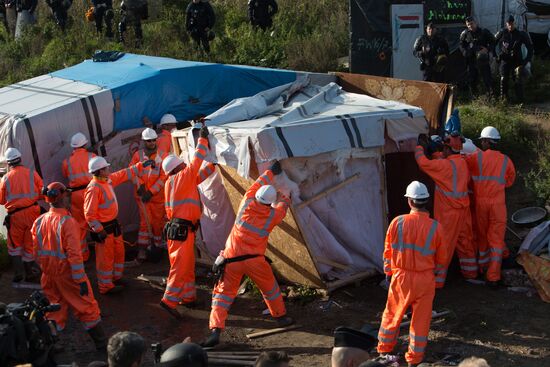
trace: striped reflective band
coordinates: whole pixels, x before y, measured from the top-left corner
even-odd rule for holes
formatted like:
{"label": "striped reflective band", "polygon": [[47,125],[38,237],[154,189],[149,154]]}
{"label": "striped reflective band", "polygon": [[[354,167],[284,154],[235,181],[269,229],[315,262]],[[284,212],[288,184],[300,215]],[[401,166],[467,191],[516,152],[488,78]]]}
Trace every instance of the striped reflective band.
{"label": "striped reflective band", "polygon": [[242,216],[248,207],[255,199],[247,199],[239,212],[235,222],[237,225],[241,226],[250,231],[260,235],[261,238],[268,237],[270,232],[267,231],[272,221],[276,211],[272,208],[270,208],[270,212],[265,224],[262,229],[254,226],[243,220],[242,221]]}
{"label": "striped reflective band", "polygon": [[484,176],[482,173],[482,162],[483,156],[482,151],[478,151],[478,162],[479,176],[472,176],[473,181],[495,181],[502,185],[505,185],[506,181],[505,180],[505,174],[508,162],[508,157],[504,155],[504,160],[502,166],[500,174],[501,175],[497,177],[495,176]]}
{"label": "striped reflective band", "polygon": [[113,191],[111,190],[113,197],[112,199],[108,199],[107,192],[103,187],[102,185],[94,183],[92,183],[91,187],[95,187],[99,188],[102,194],[104,199],[103,203],[98,205],[99,208],[104,209],[109,208],[116,200],[116,196],[115,196]]}
{"label": "striped reflective band", "polygon": [[457,184],[458,176],[456,164],[453,160],[448,160],[451,164],[452,170],[452,190],[451,192],[445,191],[438,186],[436,186],[436,189],[444,195],[449,197],[456,198],[456,199],[466,197],[468,194],[468,192],[459,192],[457,189]]}
{"label": "striped reflective band", "polygon": [[281,295],[279,287],[276,281],[275,281],[272,289],[264,294],[264,299],[268,301],[272,301],[276,299]]}
{"label": "striped reflective band", "polygon": [[30,199],[34,198],[38,195],[37,194],[34,187],[34,170],[29,170],[29,192],[27,193],[23,193],[13,194],[11,191],[11,187],[10,180],[6,178],[5,182],[6,184],[7,195],[6,199],[8,202],[15,199],[26,198],[30,198]]}
{"label": "striped reflective band", "polygon": [[425,256],[430,255],[435,252],[429,249],[438,224],[435,220],[433,222],[423,247],[421,247],[416,244],[412,244],[404,243],[403,236],[403,230],[404,216],[400,216],[398,219],[398,243],[392,244],[392,248],[399,251],[402,251],[406,249],[411,249],[419,252]]}
{"label": "striped reflective band", "polygon": [[44,241],[42,233],[42,222],[45,217],[41,217],[37,220],[36,229],[38,244],[38,256],[49,256],[56,257],[60,259],[66,259],[67,257],[63,250],[61,246],[61,239],[60,237],[62,226],[67,219],[72,218],[69,216],[63,216],[59,222],[57,230],[55,234],[55,238],[54,249],[50,250],[44,250]]}
{"label": "striped reflective band", "polygon": [[[92,175],[88,172],[74,173],[71,163],[71,158],[67,159],[67,165],[68,169],[69,177],[68,176],[69,181],[72,181],[82,177],[87,177],[91,179]],[[88,153],[88,163],[92,158],[92,153]]]}

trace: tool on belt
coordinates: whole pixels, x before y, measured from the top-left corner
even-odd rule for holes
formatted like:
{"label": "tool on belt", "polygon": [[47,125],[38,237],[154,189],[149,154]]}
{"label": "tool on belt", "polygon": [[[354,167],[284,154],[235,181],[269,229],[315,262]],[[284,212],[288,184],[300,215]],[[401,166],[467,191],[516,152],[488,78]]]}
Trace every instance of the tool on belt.
{"label": "tool on belt", "polygon": [[14,244],[13,240],[12,240],[10,232],[11,222],[11,216],[18,212],[34,206],[39,204],[35,203],[31,204],[31,205],[19,208],[17,208],[11,211],[8,211],[7,215],[5,217],[3,224],[6,228],[8,232],[8,237],[10,241],[11,244]]}
{"label": "tool on belt", "polygon": [[[112,220],[107,222],[101,222],[105,233],[114,235],[114,237],[118,237],[122,235],[121,227],[117,219]],[[95,232],[91,231],[91,238],[94,242],[99,243],[104,243],[106,236],[103,232]]]}
{"label": "tool on belt", "polygon": [[187,220],[178,218],[173,218],[165,224],[163,231],[163,239],[173,240],[180,241],[184,241],[187,239],[189,231],[196,232],[200,224],[200,222],[193,223]]}
{"label": "tool on belt", "polygon": [[246,254],[248,255],[243,255],[231,258],[225,258],[221,255],[217,257],[212,267],[212,271],[214,274],[215,284],[223,280],[223,277],[226,265],[232,263],[248,260],[249,259],[263,256],[270,265],[273,262],[267,256],[258,254]]}

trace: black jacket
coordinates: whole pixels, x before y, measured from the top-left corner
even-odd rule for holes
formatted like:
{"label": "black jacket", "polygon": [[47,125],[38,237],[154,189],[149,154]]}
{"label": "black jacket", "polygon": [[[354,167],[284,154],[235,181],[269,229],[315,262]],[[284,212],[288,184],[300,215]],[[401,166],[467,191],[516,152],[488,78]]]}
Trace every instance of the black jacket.
{"label": "black jacket", "polygon": [[35,13],[34,12],[38,4],[38,0],[16,0],[16,10],[17,12],[21,12],[23,10],[27,10],[31,13]]}
{"label": "black jacket", "polygon": [[203,32],[207,28],[213,28],[215,21],[215,15],[212,6],[207,2],[202,1],[198,3],[191,2],[188,6],[186,12],[186,27],[187,31],[192,32]]}
{"label": "black jacket", "polygon": [[256,22],[263,22],[272,18],[276,14],[278,10],[278,6],[275,0],[249,0],[248,5],[248,15],[250,20],[253,24]]}
{"label": "black jacket", "polygon": [[[517,29],[511,32],[504,28],[496,34],[495,38],[498,46],[499,46],[499,54],[497,55],[500,60],[507,62],[512,62],[525,65],[532,60],[533,52],[533,46],[531,40],[525,31],[523,32]],[[526,47],[528,52],[526,57],[523,59],[522,50],[522,44]]]}
{"label": "black jacket", "polygon": [[447,41],[442,37],[436,34],[434,37],[430,37],[425,34],[416,39],[414,46],[413,52],[414,56],[420,58],[422,62],[429,66],[433,66],[436,62],[437,56],[442,55],[449,56],[449,47]]}
{"label": "black jacket", "polygon": [[478,27],[474,32],[467,29],[462,32],[460,36],[460,41],[459,46],[460,50],[464,57],[468,59],[475,58],[478,51],[480,51],[482,47],[486,48],[489,52],[494,54],[494,50],[495,40],[493,35],[486,29]]}

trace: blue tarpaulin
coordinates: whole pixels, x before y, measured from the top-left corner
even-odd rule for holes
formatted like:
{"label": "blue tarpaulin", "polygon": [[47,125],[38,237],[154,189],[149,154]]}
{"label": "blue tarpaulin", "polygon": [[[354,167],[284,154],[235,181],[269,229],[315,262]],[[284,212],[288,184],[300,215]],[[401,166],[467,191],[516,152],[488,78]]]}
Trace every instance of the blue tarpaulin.
{"label": "blue tarpaulin", "polygon": [[142,121],[145,116],[154,122],[158,122],[164,113],[171,113],[180,121],[192,119],[200,115],[208,115],[234,99],[253,95],[267,89],[295,81],[298,73],[292,71],[241,66],[183,61],[166,58],[128,54],[113,62],[95,62],[87,60],[77,65],[51,73],[52,76],[100,86],[111,91],[115,103],[114,120],[114,131],[143,127]]}

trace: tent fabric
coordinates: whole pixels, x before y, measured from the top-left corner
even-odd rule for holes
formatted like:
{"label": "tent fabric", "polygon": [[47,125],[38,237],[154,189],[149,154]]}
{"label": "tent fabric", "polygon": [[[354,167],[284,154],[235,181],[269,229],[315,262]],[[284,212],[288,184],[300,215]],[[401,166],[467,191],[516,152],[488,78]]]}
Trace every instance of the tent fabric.
{"label": "tent fabric", "polygon": [[297,73],[293,71],[229,65],[194,62],[131,54],[127,54],[115,62],[99,63],[87,60],[77,65],[50,74],[59,78],[89,83],[110,90],[117,106],[114,115],[114,130],[118,131],[141,127],[143,118],[147,116],[151,121],[159,121],[163,114],[171,113],[180,121],[193,119],[211,113],[231,100],[240,97],[253,95],[263,90],[291,82],[296,80]]}
{"label": "tent fabric", "polygon": [[527,11],[527,7],[524,0],[472,0],[472,14],[480,26],[487,29],[494,34],[500,30],[505,26],[505,22],[509,15],[513,15],[516,20],[516,25],[518,29],[524,29],[527,25],[524,17]]}
{"label": "tent fabric", "polygon": [[[236,168],[241,176],[248,178],[251,156],[247,148],[249,143],[253,146],[253,152],[256,163],[294,157],[310,157],[323,153],[343,149],[381,147],[385,144],[384,135],[386,130],[394,141],[408,139],[428,130],[423,110],[419,108],[393,101],[385,101],[363,95],[344,92],[337,84],[331,83],[325,86],[309,85],[294,93],[291,99],[283,103],[278,99],[268,101],[264,98],[271,92],[264,92],[259,95],[233,101],[207,117],[216,151],[216,156],[220,162]],[[287,84],[288,90],[293,90],[300,82]],[[257,118],[248,120],[251,108]],[[235,106],[240,106],[241,117],[235,111]],[[270,114],[263,116],[261,109]],[[276,89],[281,92],[282,87]]]}

